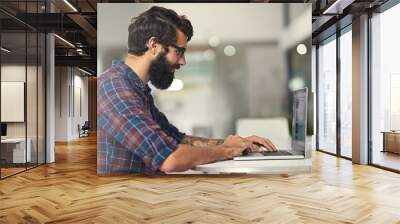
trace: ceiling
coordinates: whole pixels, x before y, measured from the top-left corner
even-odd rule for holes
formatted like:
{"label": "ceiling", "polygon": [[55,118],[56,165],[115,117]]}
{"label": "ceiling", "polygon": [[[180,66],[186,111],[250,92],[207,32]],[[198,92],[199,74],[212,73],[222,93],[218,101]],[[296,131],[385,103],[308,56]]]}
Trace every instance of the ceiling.
{"label": "ceiling", "polygon": [[[145,3],[188,2],[187,0],[183,1],[177,0],[118,0],[37,0],[33,1],[1,0],[0,5],[0,19],[2,32],[8,33],[17,33],[28,28],[29,30],[43,32],[55,32],[60,38],[55,38],[56,56],[56,65],[65,65],[83,67],[96,74],[97,36],[97,3],[136,3],[140,2]],[[335,0],[235,0],[231,1],[215,0],[192,0],[193,3],[208,2],[235,2],[240,3],[245,2],[292,3],[312,3],[312,10],[313,14],[312,21],[312,29],[313,39],[317,39],[318,36],[330,35],[326,31],[335,24],[338,20],[350,15],[351,16],[369,9],[374,9],[388,0],[338,0],[342,3],[334,5]],[[15,42],[14,45],[23,45],[24,41],[16,34],[14,39],[11,34],[7,34],[6,38],[10,38]],[[232,18],[232,20],[237,22],[246,21],[246,16]],[[259,35],[267,37],[272,34],[265,33]],[[329,8],[332,9],[327,13],[322,13]],[[275,12],[271,12],[272,17],[277,16]],[[261,18],[266,17],[260,13]],[[214,18],[217,23],[219,18]],[[203,37],[197,37],[199,41]],[[243,15],[242,11],[237,13]]]}

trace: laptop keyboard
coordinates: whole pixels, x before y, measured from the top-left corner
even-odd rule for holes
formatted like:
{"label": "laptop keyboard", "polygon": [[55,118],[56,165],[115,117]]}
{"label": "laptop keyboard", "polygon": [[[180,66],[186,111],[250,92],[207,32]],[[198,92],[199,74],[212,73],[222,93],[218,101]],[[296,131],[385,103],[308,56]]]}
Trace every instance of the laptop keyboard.
{"label": "laptop keyboard", "polygon": [[265,156],[278,156],[293,155],[293,154],[287,151],[261,151],[262,152],[259,152]]}

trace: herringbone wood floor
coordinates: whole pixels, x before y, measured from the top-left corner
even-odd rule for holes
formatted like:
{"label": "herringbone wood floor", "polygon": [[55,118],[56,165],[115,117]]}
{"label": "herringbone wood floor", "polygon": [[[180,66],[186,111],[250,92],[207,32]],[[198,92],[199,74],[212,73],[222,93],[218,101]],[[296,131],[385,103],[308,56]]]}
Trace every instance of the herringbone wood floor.
{"label": "herringbone wood floor", "polygon": [[374,223],[400,223],[400,175],[372,167],[355,165],[348,161],[318,152],[314,153],[313,172],[309,174],[286,176],[267,175],[259,176],[242,175],[210,176],[184,176],[150,177],[125,176],[101,177],[96,175],[96,144],[94,136],[66,144],[56,144],[56,163],[40,167],[7,179],[0,181],[0,223],[173,223]]}

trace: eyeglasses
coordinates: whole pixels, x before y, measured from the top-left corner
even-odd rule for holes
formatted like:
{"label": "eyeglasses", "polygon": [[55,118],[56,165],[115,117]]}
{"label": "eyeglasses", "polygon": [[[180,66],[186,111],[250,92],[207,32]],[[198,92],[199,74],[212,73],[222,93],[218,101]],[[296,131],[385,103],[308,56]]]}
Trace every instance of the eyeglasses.
{"label": "eyeglasses", "polygon": [[176,44],[170,44],[170,46],[174,47],[177,51],[177,56],[179,57],[183,57],[185,53],[186,49],[187,48],[177,46]]}

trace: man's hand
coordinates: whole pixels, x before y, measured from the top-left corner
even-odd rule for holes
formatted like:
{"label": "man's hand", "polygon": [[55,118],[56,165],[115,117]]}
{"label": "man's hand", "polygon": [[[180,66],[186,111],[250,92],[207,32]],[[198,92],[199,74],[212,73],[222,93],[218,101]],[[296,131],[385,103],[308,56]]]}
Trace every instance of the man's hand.
{"label": "man's hand", "polygon": [[223,142],[222,144],[216,147],[216,148],[223,149],[226,153],[227,158],[231,158],[233,157],[242,155],[242,153],[246,150],[250,149],[252,144],[251,142],[246,140],[246,139],[241,137],[237,135],[229,135]]}
{"label": "man's hand", "polygon": [[236,135],[229,135],[224,141],[222,145],[224,146],[231,147],[242,147],[247,146],[247,149],[252,152],[262,151],[264,147],[267,151],[275,151],[277,150],[270,140],[255,135],[247,137],[243,137]]}
{"label": "man's hand", "polygon": [[243,138],[247,141],[249,141],[252,143],[251,146],[251,151],[261,151],[261,147],[264,147],[266,150],[271,151],[277,151],[276,147],[273,144],[270,140],[265,138],[254,135],[251,136]]}
{"label": "man's hand", "polygon": [[240,136],[236,135],[230,135],[223,141],[222,145],[228,147],[250,147],[251,143],[251,142]]}

